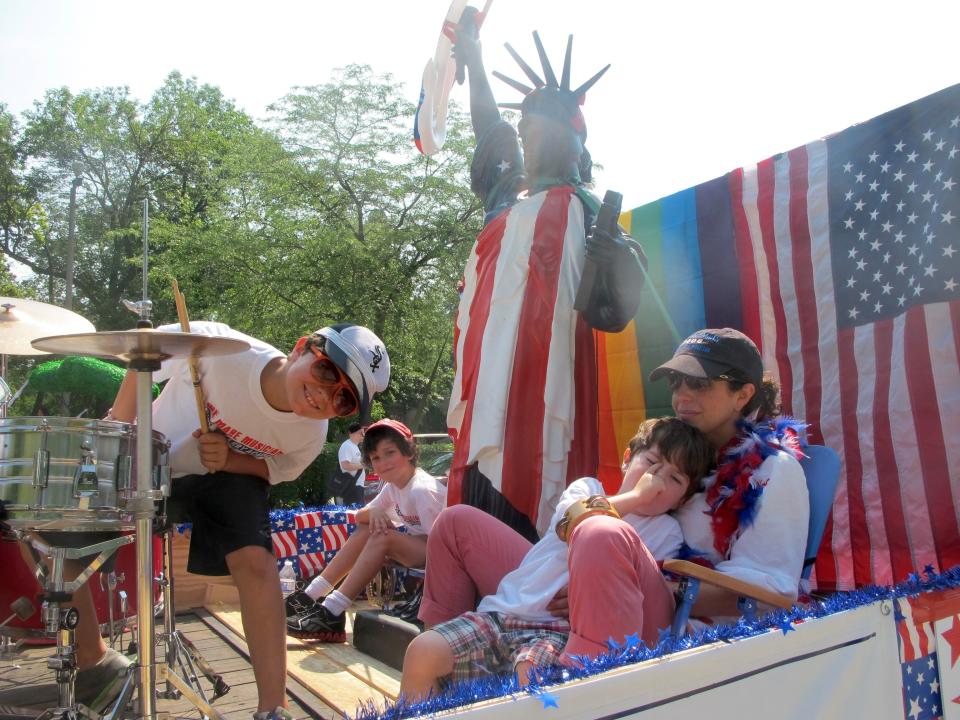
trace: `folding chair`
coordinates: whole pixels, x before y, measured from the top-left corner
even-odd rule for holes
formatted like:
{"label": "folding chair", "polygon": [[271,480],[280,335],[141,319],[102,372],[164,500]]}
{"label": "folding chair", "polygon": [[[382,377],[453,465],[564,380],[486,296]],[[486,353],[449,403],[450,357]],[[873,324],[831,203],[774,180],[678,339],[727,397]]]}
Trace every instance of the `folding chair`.
{"label": "folding chair", "polygon": [[[701,582],[706,582],[729,590],[739,595],[738,608],[745,617],[751,619],[756,616],[758,604],[762,603],[778,608],[789,610],[793,604],[792,598],[775,593],[689,561],[681,560],[666,560],[663,569],[681,577],[679,589],[680,599],[671,630],[672,635],[677,638],[682,637],[685,633],[691,610],[697,596]],[[812,445],[805,449],[806,456],[801,462],[807,484],[810,506],[807,542],[801,582],[808,579],[819,548],[822,535],[833,501],[840,470],[840,462],[837,453],[829,447]]]}

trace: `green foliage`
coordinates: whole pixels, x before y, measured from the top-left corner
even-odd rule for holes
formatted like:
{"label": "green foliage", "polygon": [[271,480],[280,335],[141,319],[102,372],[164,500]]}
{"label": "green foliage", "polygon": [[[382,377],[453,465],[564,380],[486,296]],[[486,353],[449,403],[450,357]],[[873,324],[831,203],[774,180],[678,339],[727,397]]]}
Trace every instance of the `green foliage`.
{"label": "green foliage", "polygon": [[[74,94],[67,88],[50,89],[19,122],[0,108],[0,251],[33,271],[28,291],[50,303],[63,298],[72,184],[76,182],[75,309],[103,330],[132,327],[134,317],[121,307],[121,299],[141,297],[142,199],[150,198],[150,292],[157,324],[176,321],[169,281],[178,279],[192,318],[220,320],[287,351],[303,335],[333,322],[350,321],[371,326],[385,341],[390,353],[394,380],[371,415],[401,418],[416,430],[436,431],[445,427],[444,412],[452,376],[452,320],[457,301],[456,285],[482,219],[482,208],[469,190],[468,163],[473,137],[464,113],[452,108],[445,150],[430,159],[417,154],[409,134],[414,108],[389,75],[376,75],[366,66],[348,66],[324,84],[295,88],[272,107],[269,122],[261,127],[222,96],[220,90],[172,72],[146,104],[135,100],[125,88],[103,88]],[[323,454],[296,491],[310,497],[322,495]],[[343,428],[332,422],[329,446],[336,447]]]}
{"label": "green foliage", "polygon": [[328,442],[321,453],[301,475],[297,480],[272,486],[270,494],[271,506],[275,508],[291,508],[301,506],[317,506],[326,504],[329,499],[326,489],[325,479],[331,477],[338,465],[338,455],[339,443]]}

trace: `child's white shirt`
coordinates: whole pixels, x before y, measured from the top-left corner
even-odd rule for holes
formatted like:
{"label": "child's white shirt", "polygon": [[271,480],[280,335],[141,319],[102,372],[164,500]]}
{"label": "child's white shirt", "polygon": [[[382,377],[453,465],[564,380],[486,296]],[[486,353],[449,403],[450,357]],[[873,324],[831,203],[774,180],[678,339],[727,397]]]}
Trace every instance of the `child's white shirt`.
{"label": "child's white shirt", "polygon": [[[478,607],[481,612],[498,612],[533,621],[549,621],[558,619],[545,608],[558,591],[569,584],[568,547],[557,535],[553,528],[573,502],[606,492],[597,478],[580,478],[566,488],[559,501],[546,534],[530,550],[523,559],[519,567],[503,578],[495,594],[483,598]],[[676,556],[683,542],[679,523],[671,515],[641,516],[630,513],[623,517],[637,532],[655,559],[659,561]]]}
{"label": "child's white shirt", "polygon": [[429,533],[437,517],[446,505],[446,496],[447,488],[439,480],[420,468],[416,468],[414,475],[402,489],[386,482],[378,495],[364,507],[371,508],[379,508],[385,510],[394,527],[405,526],[410,535],[425,535]]}

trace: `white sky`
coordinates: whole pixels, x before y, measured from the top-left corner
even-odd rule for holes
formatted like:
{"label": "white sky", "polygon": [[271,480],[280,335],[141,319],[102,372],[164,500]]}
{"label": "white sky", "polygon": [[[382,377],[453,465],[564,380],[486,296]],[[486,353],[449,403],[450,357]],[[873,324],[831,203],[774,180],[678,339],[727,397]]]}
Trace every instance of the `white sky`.
{"label": "white sky", "polygon": [[[633,207],[846,127],[960,81],[956,36],[960,27],[960,2],[945,0],[898,2],[854,0],[810,0],[786,4],[779,0],[642,2],[634,0],[494,0],[483,34],[487,69],[524,79],[501,45],[508,41],[537,69],[531,30],[538,29],[558,74],[567,33],[574,33],[573,82],[580,84],[608,61],[614,66],[588,95],[584,109],[593,159],[607,167],[598,177],[598,190],[613,188],[625,194],[624,207]],[[127,85],[138,98],[147,99],[172,69],[218,87],[256,118],[293,86],[326,83],[333,68],[357,61],[393,75],[415,102],[424,65],[433,54],[449,0],[276,0],[269,2],[202,0],[0,0],[0,102],[18,114],[50,88],[66,85],[72,90]],[[499,101],[516,101],[521,96],[495,79],[492,86]],[[455,87],[453,97],[467,105],[466,87]]]}

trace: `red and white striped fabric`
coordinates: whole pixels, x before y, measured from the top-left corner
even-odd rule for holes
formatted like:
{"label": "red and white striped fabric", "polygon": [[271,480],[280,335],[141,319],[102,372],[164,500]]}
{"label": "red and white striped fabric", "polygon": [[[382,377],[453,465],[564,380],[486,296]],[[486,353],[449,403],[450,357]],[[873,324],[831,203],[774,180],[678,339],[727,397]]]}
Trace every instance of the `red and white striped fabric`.
{"label": "red and white striped fabric", "polygon": [[900,642],[901,662],[911,662],[925,656],[937,652],[937,644],[933,621],[926,620],[917,623],[914,617],[915,601],[908,598],[897,600],[899,613],[896,625]]}
{"label": "red and white striped fabric", "polygon": [[465,467],[473,463],[510,502],[544,531],[553,509],[568,480],[568,459],[581,423],[589,421],[595,436],[595,395],[593,413],[583,412],[579,390],[596,386],[595,370],[590,377],[587,360],[592,360],[592,338],[581,327],[573,307],[584,260],[584,208],[570,186],[552,188],[522,201],[490,222],[479,235],[465,269],[464,284],[455,327],[456,372],[448,412],[448,426],[456,444],[448,487],[448,504],[460,502],[460,484]]}
{"label": "red and white striped fabric", "polygon": [[300,578],[308,578],[318,574],[322,571],[326,564],[324,553],[311,553],[303,554],[298,557],[300,566]]}
{"label": "red and white striped fabric", "polygon": [[[741,278],[744,331],[759,342],[767,366],[781,383],[784,411],[811,423],[811,442],[832,445],[843,459],[840,487],[815,570],[818,587],[839,588],[896,582],[928,566],[941,571],[960,564],[960,486],[960,301],[950,299],[960,275],[954,276],[954,252],[960,252],[960,223],[952,223],[957,191],[948,175],[960,180],[956,119],[939,126],[931,118],[929,134],[910,136],[911,128],[881,129],[844,148],[848,132],[804,146],[729,175]],[[840,228],[861,228],[862,246],[839,245]],[[910,173],[929,182],[925,201],[910,196]],[[911,232],[918,219],[926,237],[907,248],[897,227]],[[838,192],[849,185],[848,197],[866,199],[859,207],[839,209]],[[928,258],[911,269],[896,252]],[[894,280],[907,286],[906,271],[912,292],[890,292]],[[915,301],[924,285],[941,295]],[[928,211],[924,217],[903,207],[912,201]],[[849,290],[858,281],[859,305],[851,304]],[[874,309],[875,321],[847,320]],[[863,273],[847,272],[855,257]],[[942,192],[939,208],[929,202],[936,192]],[[914,108],[911,122],[924,114]]]}
{"label": "red and white striped fabric", "polygon": [[349,536],[349,526],[346,524],[339,524],[335,525],[326,525],[322,526],[323,547],[325,551],[338,550],[343,546]]}
{"label": "red and white striped fabric", "polygon": [[274,555],[279,558],[286,558],[296,556],[298,552],[298,545],[296,531],[290,530],[271,534],[273,545]]}
{"label": "red and white striped fabric", "polygon": [[304,529],[322,526],[324,523],[322,513],[318,511],[312,511],[295,514],[294,517],[297,529]]}

